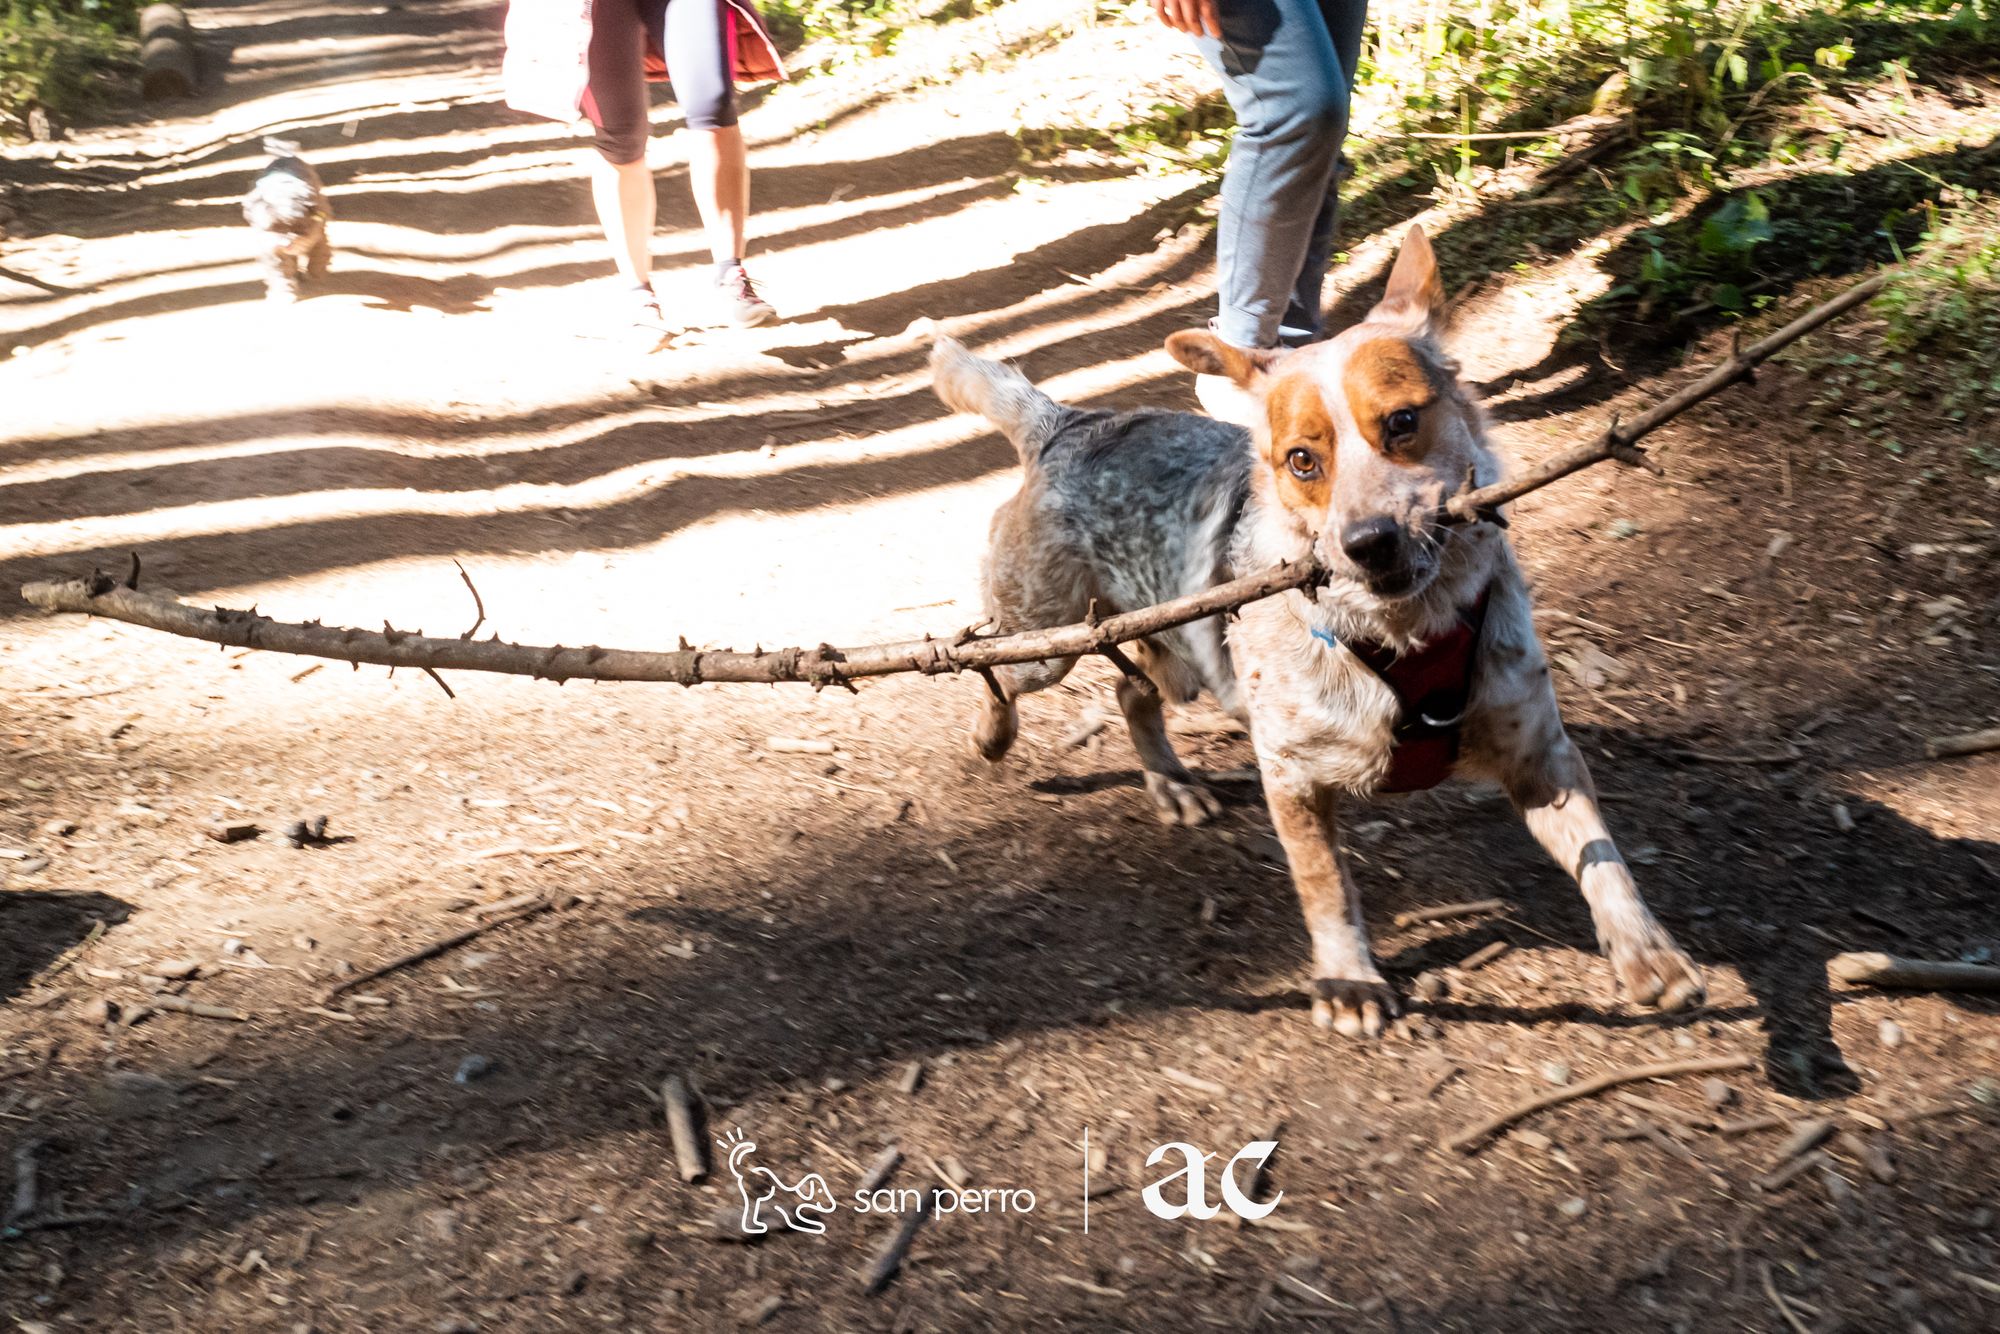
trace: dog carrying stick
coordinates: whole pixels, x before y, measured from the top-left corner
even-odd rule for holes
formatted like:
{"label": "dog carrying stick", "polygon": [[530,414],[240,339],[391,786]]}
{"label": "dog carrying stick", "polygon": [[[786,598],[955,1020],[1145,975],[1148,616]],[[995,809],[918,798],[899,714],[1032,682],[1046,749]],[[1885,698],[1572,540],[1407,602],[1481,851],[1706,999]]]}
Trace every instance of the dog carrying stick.
{"label": "dog carrying stick", "polygon": [[[971,634],[843,649],[826,646],[743,652],[686,648],[665,652],[509,644],[498,640],[438,639],[385,628],[380,632],[277,621],[250,611],[200,608],[147,594],[100,573],[88,579],[30,583],[22,589],[24,599],[45,611],[86,613],[221,645],[420,670],[467,670],[545,678],[659,682],[678,684],[795,682],[849,687],[858,678],[913,672],[933,675],[1092,654],[1111,657],[1120,645],[1235,609],[1248,603],[1324,580],[1323,571],[1311,561],[1287,562],[1194,594],[1133,611],[1051,629],[984,638]],[[1498,520],[1498,507],[1607,458],[1658,471],[1635,446],[1638,440],[1687,409],[1744,378],[1783,347],[1866,302],[1887,284],[1885,271],[1865,280],[1732,356],[1720,366],[1629,422],[1614,421],[1597,440],[1549,459],[1514,478],[1455,496],[1437,514],[1440,524]]]}

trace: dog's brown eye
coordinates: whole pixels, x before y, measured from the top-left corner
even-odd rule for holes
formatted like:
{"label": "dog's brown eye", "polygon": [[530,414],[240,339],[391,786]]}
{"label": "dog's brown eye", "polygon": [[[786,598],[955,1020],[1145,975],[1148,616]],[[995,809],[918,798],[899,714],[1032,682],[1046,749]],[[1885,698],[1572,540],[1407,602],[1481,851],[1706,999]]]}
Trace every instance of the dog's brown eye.
{"label": "dog's brown eye", "polygon": [[1391,440],[1410,436],[1416,431],[1418,424],[1418,412],[1412,408],[1401,408],[1389,413],[1384,422],[1385,436]]}
{"label": "dog's brown eye", "polygon": [[1294,448],[1287,453],[1286,462],[1290,471],[1301,480],[1311,480],[1317,478],[1320,472],[1319,462],[1311,451],[1301,448]]}

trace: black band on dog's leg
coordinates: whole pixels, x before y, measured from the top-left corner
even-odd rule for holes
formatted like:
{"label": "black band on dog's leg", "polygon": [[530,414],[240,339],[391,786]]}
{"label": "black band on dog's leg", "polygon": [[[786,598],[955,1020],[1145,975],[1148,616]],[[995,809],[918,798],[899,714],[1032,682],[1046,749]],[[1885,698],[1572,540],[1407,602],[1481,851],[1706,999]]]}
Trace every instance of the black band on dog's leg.
{"label": "black band on dog's leg", "polygon": [[1584,846],[1579,855],[1574,875],[1580,882],[1587,868],[1599,864],[1610,864],[1623,865],[1623,859],[1611,839],[1594,839]]}
{"label": "black band on dog's leg", "polygon": [[976,669],[986,684],[994,699],[1002,704],[1008,703],[1007,695],[991,668],[985,667],[980,667]]}

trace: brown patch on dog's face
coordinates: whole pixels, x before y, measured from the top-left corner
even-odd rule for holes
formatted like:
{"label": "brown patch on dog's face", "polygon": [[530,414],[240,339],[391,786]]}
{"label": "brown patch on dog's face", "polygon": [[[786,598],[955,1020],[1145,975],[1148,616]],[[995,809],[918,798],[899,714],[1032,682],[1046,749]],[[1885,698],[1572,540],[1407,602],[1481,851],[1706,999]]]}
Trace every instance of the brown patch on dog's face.
{"label": "brown patch on dog's face", "polygon": [[1287,509],[1322,516],[1331,502],[1337,445],[1336,427],[1317,383],[1305,374],[1282,375],[1269,386],[1264,403],[1270,429],[1267,461],[1275,478],[1279,498]]}
{"label": "brown patch on dog's face", "polygon": [[1439,404],[1440,395],[1431,370],[1407,341],[1396,337],[1380,337],[1361,344],[1352,351],[1343,370],[1342,382],[1349,409],[1361,434],[1379,454],[1399,462],[1416,463],[1423,459],[1433,434],[1431,418]]}

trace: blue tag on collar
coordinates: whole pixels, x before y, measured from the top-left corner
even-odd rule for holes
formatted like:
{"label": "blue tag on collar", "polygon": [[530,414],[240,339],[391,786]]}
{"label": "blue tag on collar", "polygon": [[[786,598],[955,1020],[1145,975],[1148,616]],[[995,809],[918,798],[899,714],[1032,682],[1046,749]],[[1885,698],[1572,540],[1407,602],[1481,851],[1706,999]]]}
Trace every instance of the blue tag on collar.
{"label": "blue tag on collar", "polygon": [[1339,647],[1337,638],[1328,630],[1318,627],[1312,627],[1310,631],[1311,637],[1321,642],[1331,649]]}

